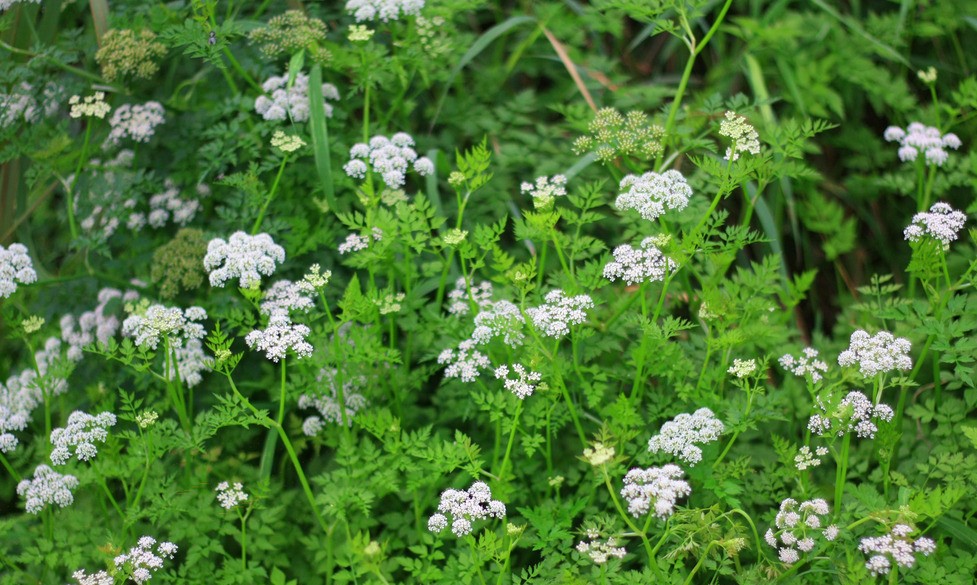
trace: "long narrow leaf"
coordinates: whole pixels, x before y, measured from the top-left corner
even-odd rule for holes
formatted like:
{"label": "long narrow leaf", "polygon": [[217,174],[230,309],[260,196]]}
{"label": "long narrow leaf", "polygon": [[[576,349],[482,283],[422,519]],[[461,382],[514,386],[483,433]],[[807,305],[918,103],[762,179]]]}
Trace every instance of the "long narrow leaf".
{"label": "long narrow leaf", "polygon": [[89,4],[96,36],[96,40],[99,46],[101,46],[101,41],[108,28],[108,19],[109,9],[107,0],[89,0]]}
{"label": "long narrow leaf", "polygon": [[540,25],[543,32],[551,44],[573,80],[578,89],[592,110],[596,113],[597,109],[596,105],[581,77],[576,66],[570,58],[565,48],[559,40],[546,28]]}
{"label": "long narrow leaf", "polygon": [[324,107],[324,99],[322,93],[322,79],[321,64],[315,64],[311,71],[309,86],[310,114],[310,128],[316,168],[326,201],[330,209],[334,212],[339,211],[335,196],[331,165],[329,138]]}

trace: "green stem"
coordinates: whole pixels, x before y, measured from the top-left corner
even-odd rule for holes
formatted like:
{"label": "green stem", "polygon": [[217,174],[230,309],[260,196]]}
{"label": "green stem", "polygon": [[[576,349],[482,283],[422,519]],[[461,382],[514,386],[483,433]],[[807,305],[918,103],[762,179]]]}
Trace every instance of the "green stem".
{"label": "green stem", "polygon": [[74,202],[75,188],[78,182],[82,167],[87,157],[87,151],[90,140],[92,126],[91,121],[86,121],[86,128],[82,147],[71,184],[67,191],[67,214],[69,222],[69,228],[72,240],[78,239],[78,232],[74,210]]}
{"label": "green stem", "polygon": [[663,577],[659,569],[655,556],[655,551],[647,537],[646,533],[635,525],[631,518],[624,510],[611,483],[606,467],[602,465],[601,469],[606,487],[614,505],[619,515],[633,532],[641,538],[648,560],[657,577],[655,582],[659,583],[663,582]]}
{"label": "green stem", "polygon": [[14,480],[18,483],[22,481],[22,477],[12,466],[2,452],[0,452],[0,462]]}
{"label": "green stem", "polygon": [[698,562],[696,564],[691,571],[685,581],[685,585],[689,585],[691,583],[694,576],[700,569],[703,564],[708,557],[708,554],[713,547],[717,544],[716,541],[712,541],[707,545],[706,549],[702,552]]}
{"label": "green stem", "polygon": [[522,399],[517,399],[518,401],[513,419],[503,460],[501,466],[497,475],[499,479],[499,483],[502,483],[509,461],[514,442],[515,437],[519,422],[524,400]]}
{"label": "green stem", "polygon": [[841,514],[842,504],[842,499],[847,472],[850,442],[850,433],[847,433],[843,439],[842,448],[838,463],[836,475],[835,487],[834,504],[836,517]]}
{"label": "green stem", "polygon": [[285,154],[281,162],[276,176],[271,189],[263,204],[252,228],[251,235],[257,234],[267,210],[276,192],[286,164],[289,156]]}

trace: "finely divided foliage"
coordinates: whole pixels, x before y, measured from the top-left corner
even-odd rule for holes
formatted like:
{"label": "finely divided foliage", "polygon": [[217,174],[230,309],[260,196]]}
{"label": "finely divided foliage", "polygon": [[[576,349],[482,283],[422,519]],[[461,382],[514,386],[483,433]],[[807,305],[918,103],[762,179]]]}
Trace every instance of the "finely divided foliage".
{"label": "finely divided foliage", "polygon": [[977,231],[970,223],[977,175],[977,37],[970,0],[923,2],[640,1],[625,0],[505,2],[404,0],[157,2],[0,0],[0,584],[534,585],[659,583],[672,585],[973,584],[977,568],[977,372]]}

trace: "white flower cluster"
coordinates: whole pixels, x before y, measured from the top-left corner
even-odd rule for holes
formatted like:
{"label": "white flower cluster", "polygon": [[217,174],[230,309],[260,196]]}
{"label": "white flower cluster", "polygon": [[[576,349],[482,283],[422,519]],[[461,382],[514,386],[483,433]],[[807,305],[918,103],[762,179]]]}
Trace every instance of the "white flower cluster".
{"label": "white flower cluster", "polygon": [[823,412],[813,415],[809,421],[808,427],[811,432],[824,436],[833,430],[838,437],[842,436],[849,432],[854,431],[857,437],[873,439],[878,431],[877,421],[891,421],[894,416],[892,408],[883,403],[873,405],[872,401],[859,391],[853,391],[848,393],[835,408],[829,409],[823,402],[820,397],[816,400],[816,406]]}
{"label": "white flower cluster", "polygon": [[677,263],[663,254],[656,244],[657,238],[649,237],[642,240],[639,248],[634,248],[628,244],[617,246],[613,251],[614,260],[606,264],[603,271],[604,277],[612,281],[623,279],[628,286],[637,283],[663,281],[666,275],[675,271],[678,267]]}
{"label": "white flower cluster", "polygon": [[553,204],[555,197],[565,196],[567,179],[565,175],[554,175],[551,179],[545,176],[536,177],[535,183],[523,182],[521,185],[521,193],[531,195],[535,208],[545,209]]}
{"label": "white flower cluster", "polygon": [[963,227],[966,221],[966,215],[943,202],[937,202],[930,208],[929,212],[921,212],[914,215],[911,224],[904,229],[904,240],[915,242],[926,236],[930,237],[942,243],[944,249],[948,249],[951,242],[958,238],[958,233]]}
{"label": "white flower cluster", "polygon": [[398,189],[404,185],[406,174],[411,164],[418,175],[425,176],[434,172],[434,163],[426,157],[419,157],[413,147],[415,143],[413,138],[408,133],[400,132],[389,138],[381,135],[373,136],[368,143],[355,143],[349,153],[350,159],[343,168],[348,176],[362,180],[370,170],[381,175],[383,181],[391,189]]}
{"label": "white flower cluster", "polygon": [[477,343],[471,339],[467,339],[458,344],[457,349],[446,349],[441,352],[437,359],[438,364],[447,365],[444,374],[446,378],[457,378],[466,383],[474,382],[479,375],[481,370],[491,369],[491,363],[485,355],[475,349]]}
{"label": "white flower cluster", "polygon": [[590,296],[584,294],[571,297],[566,296],[562,290],[556,289],[551,291],[544,297],[545,303],[537,307],[527,309],[526,314],[532,321],[535,328],[541,333],[547,336],[559,338],[568,334],[570,326],[584,323],[587,318],[585,310],[593,308],[594,304]]}
{"label": "white flower cluster", "polygon": [[32,261],[28,254],[28,250],[23,244],[14,243],[5,248],[0,245],[0,298],[9,298],[17,289],[17,284],[31,284],[37,280],[37,275],[33,267]]}
{"label": "white flower cluster", "polygon": [[809,446],[802,446],[794,459],[796,468],[802,471],[812,467],[818,467],[822,462],[820,458],[828,455],[829,451],[826,447],[819,446],[812,452]]}
{"label": "white flower cluster", "polygon": [[200,322],[207,318],[206,310],[199,307],[190,307],[185,310],[175,307],[168,307],[158,304],[154,304],[142,311],[138,311],[129,316],[122,324],[122,335],[133,337],[136,345],[140,347],[148,347],[155,350],[161,338],[166,338],[172,348],[182,347],[185,340],[202,339],[205,334],[204,326]]}
{"label": "white flower cluster", "polygon": [[[289,75],[271,76],[262,84],[262,88],[267,95],[259,96],[255,102],[255,109],[265,120],[278,121],[290,118],[295,122],[304,122],[308,120],[310,114],[309,89],[309,77],[302,73],[297,73],[293,85],[287,88]],[[324,100],[339,101],[340,97],[337,89],[333,84],[325,83],[321,87]],[[325,115],[331,118],[333,110],[332,105],[324,101]]]}
{"label": "white flower cluster", "polygon": [[827,364],[822,360],[817,359],[819,354],[818,350],[808,347],[803,350],[801,356],[795,357],[789,354],[786,354],[779,358],[778,363],[786,370],[800,377],[810,376],[812,382],[816,383],[822,381],[822,373],[827,372]]}
{"label": "white flower cluster", "polygon": [[916,161],[920,151],[924,151],[926,165],[942,166],[949,157],[946,148],[957,149],[962,145],[961,140],[953,133],[942,135],[936,127],[930,127],[918,122],[914,122],[909,124],[905,130],[895,126],[889,126],[884,132],[883,136],[886,141],[899,143],[898,155],[901,161],[905,162]]}
{"label": "white flower cluster", "polygon": [[285,250],[274,242],[269,234],[263,233],[253,236],[249,235],[240,230],[231,235],[227,241],[217,237],[208,243],[208,249],[203,261],[204,266],[209,272],[211,286],[223,287],[228,280],[238,277],[240,288],[247,288],[261,281],[261,275],[269,276],[274,273],[277,264],[283,263],[285,259]]}
{"label": "white flower cluster", "polygon": [[69,114],[71,118],[90,117],[94,117],[103,118],[112,108],[104,101],[105,93],[97,90],[93,95],[82,98],[76,94],[69,99],[70,110]]}
{"label": "white flower cluster", "polygon": [[189,388],[196,386],[202,381],[202,374],[213,367],[213,359],[207,355],[200,340],[195,338],[189,340],[181,347],[174,348],[175,364],[171,363],[167,375],[170,380],[175,380],[178,374],[180,381]]}
{"label": "white flower cluster", "polygon": [[64,343],[68,345],[67,357],[76,362],[82,359],[84,347],[95,342],[105,345],[117,334],[121,326],[120,318],[108,311],[108,307],[111,302],[118,300],[126,302],[132,302],[138,299],[138,293],[129,290],[124,294],[115,288],[105,288],[100,290],[97,297],[99,302],[94,309],[83,313],[78,317],[68,314],[63,316],[60,322],[61,337]]}
{"label": "white flower cluster", "polygon": [[178,549],[176,544],[169,542],[160,542],[156,547],[156,553],[153,552],[153,546],[157,544],[156,540],[149,536],[143,536],[137,542],[137,546],[131,548],[127,553],[116,556],[114,562],[117,570],[131,575],[132,580],[137,584],[141,584],[151,579],[153,574],[163,567],[164,559],[173,559]]}
{"label": "white flower cluster", "polygon": [[857,330],[851,334],[849,348],[839,355],[838,364],[844,367],[858,364],[862,377],[870,377],[895,370],[911,370],[912,362],[908,354],[911,348],[911,342],[904,338],[895,338],[890,332],[882,331],[871,337],[865,330]]}
{"label": "white flower cluster", "polygon": [[465,277],[460,277],[456,282],[453,290],[448,293],[448,310],[449,314],[457,316],[467,315],[470,310],[470,301],[473,301],[480,311],[484,311],[491,308],[493,304],[492,298],[493,294],[493,289],[492,284],[488,281],[481,281],[477,283],[473,283],[469,292]]}
{"label": "white flower cluster", "polygon": [[725,428],[722,422],[716,418],[713,412],[708,408],[700,408],[691,414],[683,413],[678,415],[673,419],[663,424],[658,434],[649,439],[648,450],[655,453],[664,452],[674,456],[693,466],[702,460],[702,449],[695,444],[705,444],[718,440]]}
{"label": "white flower cluster", "polygon": [[[164,182],[164,191],[150,196],[148,213],[135,210],[139,203],[135,198],[130,197],[124,201],[123,207],[130,211],[127,221],[127,227],[132,230],[139,231],[147,225],[157,229],[164,227],[172,218],[173,223],[182,227],[187,225],[194,217],[200,207],[199,200],[192,198],[180,198],[181,191],[172,179],[168,178]],[[203,185],[198,185],[198,190]]]}
{"label": "white flower cluster", "polygon": [[117,146],[124,138],[130,138],[137,142],[146,143],[154,134],[157,127],[165,122],[165,109],[159,102],[150,101],[143,104],[125,104],[117,108],[110,119],[111,130],[105,142],[106,146]]}
{"label": "white flower cluster", "polygon": [[343,407],[338,399],[340,383],[338,370],[322,368],[317,376],[317,381],[325,384],[328,390],[316,395],[302,394],[298,401],[298,407],[302,409],[314,409],[318,412],[318,416],[308,416],[303,423],[303,433],[309,436],[318,435],[324,427],[326,423],[339,425],[343,424],[344,417],[347,426],[351,426],[356,413],[368,404],[367,399],[359,392],[367,385],[364,376],[345,376],[342,382]]}
{"label": "white flower cluster", "polygon": [[596,564],[604,564],[612,557],[620,559],[625,557],[626,549],[620,546],[618,540],[612,537],[602,541],[600,532],[595,529],[587,529],[586,534],[587,540],[581,540],[575,548],[580,553],[586,555]]}
{"label": "white flower cluster", "polygon": [[293,350],[299,359],[310,356],[315,348],[306,339],[311,332],[310,328],[306,325],[293,323],[287,312],[279,310],[270,314],[267,328],[260,330],[253,330],[246,335],[245,342],[250,348],[265,352],[266,358],[277,363],[286,356],[289,349]]}
{"label": "white flower cluster", "polygon": [[110,576],[106,571],[102,570],[89,575],[82,569],[76,571],[72,574],[72,578],[80,585],[114,585],[115,581],[114,577]]}
{"label": "white flower cluster", "polygon": [[893,562],[900,567],[907,568],[912,568],[916,561],[916,553],[928,556],[936,551],[936,543],[928,537],[919,537],[914,540],[910,537],[915,530],[912,526],[905,524],[895,524],[889,534],[878,537],[867,537],[860,540],[859,550],[870,557],[866,563],[866,568],[875,576],[889,574]]}
{"label": "white flower cluster", "polygon": [[748,360],[734,359],[733,365],[726,372],[740,379],[746,378],[756,372],[757,368],[757,364],[755,360],[751,359]]}
{"label": "white flower cluster", "polygon": [[655,516],[662,520],[666,519],[673,514],[676,501],[681,497],[685,497],[691,494],[691,487],[687,482],[681,479],[684,475],[684,471],[676,465],[668,464],[662,467],[655,467],[646,469],[634,468],[627,473],[624,479],[624,486],[619,494],[628,501],[628,511],[637,518],[647,514],[653,507]]}
{"label": "white flower cluster", "polygon": [[27,512],[35,515],[42,511],[48,504],[56,504],[63,508],[72,504],[74,500],[72,490],[79,486],[79,480],[73,475],[63,475],[56,472],[46,465],[41,464],[36,467],[33,480],[25,479],[20,482],[16,489],[18,495],[26,500],[25,506]]}
{"label": "white flower cluster", "polygon": [[29,424],[31,412],[45,401],[45,396],[52,397],[60,395],[67,391],[67,383],[58,370],[62,362],[62,341],[56,337],[51,337],[46,340],[44,348],[34,352],[34,359],[37,369],[29,368],[9,377],[5,384],[0,384],[0,453],[11,452],[17,448],[19,441],[11,432],[25,430]]}
{"label": "white flower cluster", "polygon": [[238,482],[230,484],[225,480],[216,486],[217,498],[220,504],[224,509],[229,510],[241,503],[247,501],[249,497],[247,493],[244,492],[242,483]]}
{"label": "white flower cluster", "polygon": [[287,312],[296,311],[307,312],[315,306],[312,296],[315,292],[315,288],[308,282],[304,280],[296,282],[288,280],[279,280],[264,292],[259,308],[262,313],[269,315],[277,311],[283,311]]}
{"label": "white flower cluster", "polygon": [[276,130],[273,135],[270,142],[271,146],[285,153],[295,152],[307,143],[298,135],[289,135],[280,130]]}
{"label": "white flower cluster", "polygon": [[507,346],[516,347],[522,344],[524,337],[522,330],[525,320],[518,307],[510,301],[500,300],[476,315],[474,319],[475,326],[471,338],[477,345],[483,345],[500,336]]}
{"label": "white flower cluster", "polygon": [[489,486],[483,482],[476,482],[466,491],[451,489],[445,490],[441,495],[437,513],[433,514],[428,521],[428,529],[433,532],[439,533],[450,524],[452,533],[459,538],[472,533],[472,521],[490,518],[504,518],[506,514],[506,506],[500,501],[491,499],[492,495]]}
{"label": "white flower cluster", "polygon": [[693,192],[683,175],[678,170],[668,170],[661,174],[650,172],[639,175],[627,175],[620,182],[621,193],[617,196],[614,205],[619,210],[636,210],[642,218],[652,221],[663,215],[669,210],[681,211],[686,207]]}
{"label": "white flower cluster", "polygon": [[66,427],[53,429],[49,438],[54,448],[49,456],[54,465],[65,465],[71,456],[71,448],[75,449],[75,455],[79,461],[87,461],[93,459],[97,453],[96,442],[104,443],[108,435],[108,428],[116,424],[116,416],[109,412],[103,412],[94,416],[81,411],[74,411],[69,415]]}
{"label": "white flower cluster", "polygon": [[370,21],[378,19],[385,22],[409,16],[418,16],[425,5],[425,0],[347,0],[345,10],[353,16],[357,22]]}
{"label": "white flower cluster", "polygon": [[[62,98],[58,87],[52,83],[46,85],[43,92],[43,102],[42,107],[38,107],[38,103],[33,94],[34,87],[29,83],[23,82],[18,86],[14,87],[9,94],[0,94],[0,128],[5,128],[22,119],[27,123],[36,123],[40,118],[42,113],[47,116],[51,116],[58,111]],[[0,0],[0,8],[4,4],[4,0]]]}
{"label": "white flower cluster", "polygon": [[352,233],[348,235],[343,243],[339,245],[338,252],[342,255],[363,250],[369,247],[370,240],[381,241],[383,237],[383,231],[378,227],[373,227],[369,236]]}
{"label": "white flower cluster", "polygon": [[494,373],[496,378],[503,380],[505,389],[510,391],[520,399],[524,399],[532,394],[541,379],[541,374],[537,372],[527,370],[525,367],[519,364],[513,364],[512,369],[517,378],[509,378],[510,370],[508,366],[502,365],[495,369]]}
{"label": "white flower cluster", "polygon": [[827,502],[821,498],[799,503],[790,497],[782,501],[774,523],[776,530],[768,528],[764,537],[768,545],[778,550],[780,560],[788,566],[800,561],[800,553],[807,553],[813,550],[817,544],[815,538],[821,535],[828,541],[832,541],[838,536],[839,530],[836,525],[825,525],[830,511]]}
{"label": "white flower cluster", "polygon": [[725,118],[721,123],[719,134],[732,139],[732,145],[728,147],[724,156],[725,160],[738,160],[740,152],[747,152],[755,155],[760,153],[760,145],[757,132],[744,117],[738,115],[731,111],[726,111]]}

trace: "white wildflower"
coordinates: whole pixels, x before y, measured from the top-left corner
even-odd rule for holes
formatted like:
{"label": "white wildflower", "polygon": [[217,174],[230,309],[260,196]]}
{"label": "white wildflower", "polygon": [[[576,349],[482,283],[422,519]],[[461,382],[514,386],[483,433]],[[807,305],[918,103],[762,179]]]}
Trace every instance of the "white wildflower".
{"label": "white wildflower", "polygon": [[65,427],[53,429],[49,438],[54,448],[49,456],[54,465],[64,465],[72,455],[71,448],[75,449],[75,455],[79,461],[89,461],[97,454],[96,442],[104,443],[108,435],[108,428],[116,424],[116,416],[109,412],[103,412],[94,416],[81,411],[74,411],[69,416]]}
{"label": "white wildflower", "polygon": [[438,363],[446,366],[444,374],[446,378],[457,378],[466,383],[474,382],[479,375],[481,370],[491,369],[491,363],[487,357],[475,349],[476,344],[473,340],[469,339],[460,343],[456,349],[444,349],[437,358]]}
{"label": "white wildflower", "polygon": [[306,313],[314,307],[313,295],[315,288],[305,280],[294,283],[288,280],[278,280],[269,289],[265,291],[259,308],[263,314],[270,315],[276,311],[283,311],[287,313],[294,311],[300,311]]}
{"label": "white wildflower", "polygon": [[663,424],[658,434],[649,439],[648,448],[650,452],[664,452],[672,455],[693,466],[702,460],[702,449],[695,444],[705,444],[718,440],[725,429],[723,423],[715,417],[714,413],[709,408],[700,408],[691,414],[683,413],[678,415],[673,419]]}
{"label": "white wildflower", "polygon": [[271,146],[285,153],[290,153],[295,151],[306,145],[305,141],[298,135],[288,135],[280,130],[276,130],[271,139]]}
{"label": "white wildflower", "polygon": [[895,338],[890,332],[882,331],[871,337],[865,330],[858,330],[851,334],[849,348],[840,354],[838,360],[839,365],[845,367],[857,364],[863,377],[871,377],[877,374],[898,370],[906,371],[912,369],[912,362],[908,354],[911,348],[909,340],[902,338]]}
{"label": "white wildflower", "polygon": [[778,361],[783,368],[797,376],[801,377],[810,376],[811,381],[815,383],[822,381],[822,373],[827,372],[827,365],[824,361],[817,359],[819,354],[818,350],[809,347],[802,350],[802,355],[796,358],[789,354],[784,354]]}
{"label": "white wildflower", "polygon": [[753,374],[757,369],[756,361],[752,359],[746,360],[734,359],[733,365],[728,369],[728,373],[738,378],[743,379]]}
{"label": "white wildflower", "polygon": [[152,575],[163,567],[165,559],[173,559],[178,549],[177,545],[170,542],[160,542],[156,548],[156,552],[153,552],[153,547],[156,543],[156,539],[148,536],[143,536],[138,541],[137,546],[130,548],[127,553],[116,556],[114,560],[116,570],[130,575],[133,581],[139,585],[151,579]]}
{"label": "white wildflower", "polygon": [[588,530],[586,535],[587,539],[579,542],[575,548],[580,553],[587,556],[596,564],[605,564],[611,557],[621,559],[626,555],[626,549],[620,545],[617,539],[612,537],[605,539],[601,539],[600,533],[595,530]]}
{"label": "white wildflower", "polygon": [[542,377],[539,372],[530,371],[520,364],[514,364],[511,368],[516,377],[511,379],[509,366],[503,365],[495,369],[494,373],[496,378],[503,380],[505,389],[510,391],[520,399],[524,399],[532,394]]}
{"label": "white wildflower", "polygon": [[663,281],[667,275],[674,272],[678,267],[677,263],[663,254],[655,244],[655,238],[649,237],[642,240],[639,249],[627,244],[620,245],[614,249],[613,254],[614,260],[606,264],[603,271],[604,277],[612,281],[620,279],[625,281],[629,285],[637,283]]}
{"label": "white wildflower", "polygon": [[347,0],[345,7],[346,11],[354,17],[357,22],[379,20],[386,22],[409,16],[418,16],[425,5],[425,0]]}
{"label": "white wildflower", "polygon": [[822,462],[821,457],[826,456],[829,452],[827,448],[819,446],[812,452],[809,446],[802,446],[794,459],[795,463],[797,469],[802,471],[814,467],[819,466]]}
{"label": "white wildflower", "polygon": [[161,338],[166,338],[169,342],[171,347],[177,348],[182,347],[184,340],[201,339],[206,335],[203,325],[199,322],[207,318],[206,312],[201,307],[191,307],[185,310],[175,307],[168,307],[158,304],[154,304],[132,314],[122,323],[122,333],[127,336],[133,337],[136,345],[140,347],[148,347],[155,350]]}
{"label": "white wildflower", "polygon": [[458,277],[453,290],[448,293],[448,313],[457,316],[467,315],[470,310],[470,302],[474,303],[480,312],[490,309],[493,304],[492,298],[493,292],[492,284],[488,281],[473,282],[469,290],[465,277]]}
{"label": "white wildflower", "polygon": [[938,128],[926,126],[918,122],[912,122],[905,130],[895,126],[888,127],[884,132],[883,136],[886,141],[899,143],[898,157],[904,162],[915,161],[920,152],[924,152],[924,158],[927,165],[942,166],[949,157],[946,148],[957,149],[961,146],[961,141],[955,134],[949,133],[942,136]]}
{"label": "white wildflower", "polygon": [[810,553],[816,546],[816,539],[823,538],[828,541],[834,540],[838,532],[837,526],[832,525],[822,528],[827,522],[830,510],[826,500],[816,499],[799,503],[791,498],[786,498],[781,504],[772,527],[765,533],[765,541],[772,547],[778,549],[778,555],[781,561],[788,565],[799,562],[801,553]]}
{"label": "white wildflower", "polygon": [[728,110],[725,114],[725,120],[721,122],[719,134],[732,139],[732,145],[728,147],[724,156],[725,160],[738,160],[740,152],[747,152],[755,155],[760,153],[760,145],[757,132],[744,117],[738,115]]}
{"label": "white wildflower", "polygon": [[293,350],[299,359],[310,356],[314,348],[306,339],[311,332],[308,326],[292,322],[287,312],[276,310],[271,313],[267,327],[260,330],[253,330],[246,335],[245,342],[250,348],[265,352],[266,358],[276,363],[285,357],[289,349]]}
{"label": "white wildflower", "polygon": [[217,498],[222,508],[229,510],[249,499],[248,494],[244,492],[242,483],[238,482],[230,484],[225,480],[217,485],[215,489],[217,493]]}
{"label": "white wildflower", "polygon": [[9,297],[17,290],[18,284],[31,284],[37,280],[37,276],[27,249],[23,244],[13,243],[6,248],[0,245],[0,299]]}
{"label": "white wildflower", "polygon": [[363,180],[369,170],[380,175],[384,183],[391,189],[397,189],[405,184],[406,174],[412,165],[415,172],[424,177],[434,171],[434,164],[424,156],[419,158],[414,148],[414,139],[408,134],[401,132],[389,137],[379,135],[372,137],[368,143],[357,143],[349,151],[350,159],[344,167],[344,171],[351,177]]}
{"label": "white wildflower", "polygon": [[196,386],[202,381],[202,374],[212,368],[214,363],[213,359],[206,354],[200,339],[191,339],[182,346],[174,349],[175,363],[170,363],[170,369],[167,375],[170,380],[176,379],[178,373],[181,381],[189,388]]}
{"label": "white wildflower", "polygon": [[83,570],[77,570],[72,574],[72,578],[80,585],[114,585],[115,579],[103,570],[97,572],[89,575]]}
{"label": "white wildflower", "polygon": [[240,288],[247,288],[261,281],[261,275],[269,276],[274,273],[277,264],[283,263],[285,259],[285,250],[275,243],[269,235],[265,233],[252,236],[238,230],[226,241],[217,237],[210,241],[203,261],[205,269],[209,271],[210,284],[222,288],[229,279],[238,278]]}
{"label": "white wildflower", "polygon": [[966,221],[966,215],[943,202],[937,202],[930,208],[929,212],[920,212],[913,216],[911,225],[907,226],[904,231],[904,238],[909,241],[914,242],[928,236],[940,242],[945,250],[949,248],[950,243],[958,238],[958,234]]}
{"label": "white wildflower", "polygon": [[932,539],[925,537],[911,538],[911,534],[916,531],[914,527],[906,524],[895,524],[888,534],[878,537],[867,537],[860,540],[859,550],[870,557],[866,563],[866,567],[874,576],[888,574],[893,562],[900,567],[911,568],[915,565],[917,553],[927,556],[935,551],[936,545]]}
{"label": "white wildflower", "polygon": [[451,489],[445,490],[441,495],[437,513],[431,516],[428,523],[428,527],[432,532],[439,533],[450,524],[452,532],[459,538],[472,533],[472,523],[477,520],[493,518],[503,519],[506,514],[506,507],[501,501],[493,500],[489,486],[483,482],[476,482],[466,491]]}
{"label": "white wildflower", "polygon": [[69,105],[71,105],[70,114],[71,118],[79,118],[83,116],[103,118],[112,109],[104,100],[105,94],[99,90],[92,95],[82,98],[76,94],[69,99]]}
{"label": "white wildflower", "polygon": [[883,403],[875,404],[861,392],[851,391],[834,407],[827,406],[820,397],[816,401],[816,406],[822,412],[812,415],[808,425],[809,430],[813,433],[824,436],[833,431],[839,437],[854,431],[859,438],[873,439],[878,431],[877,425],[879,421],[890,422],[894,416],[892,408]]}
{"label": "white wildflower", "polygon": [[585,310],[595,307],[593,301],[588,295],[566,296],[562,290],[557,289],[548,293],[544,298],[545,303],[537,307],[527,309],[526,314],[532,321],[534,326],[541,334],[551,337],[562,337],[569,333],[569,326],[583,324],[587,318]]}
{"label": "white wildflower", "polygon": [[551,207],[555,198],[567,195],[565,186],[568,179],[563,175],[554,175],[552,179],[545,176],[536,177],[535,183],[523,182],[521,185],[521,192],[530,196],[533,200],[534,206],[539,209],[545,209]]}
{"label": "white wildflower", "polygon": [[523,343],[524,335],[522,331],[525,320],[518,307],[514,304],[505,300],[500,300],[478,313],[474,320],[475,328],[470,338],[478,345],[483,345],[500,336],[504,343],[511,347],[517,347]]}
{"label": "white wildflower", "polygon": [[652,221],[663,215],[669,210],[681,211],[686,207],[692,194],[692,190],[681,173],[676,170],[669,170],[660,174],[652,172],[645,173],[639,176],[633,175],[627,175],[620,182],[620,192],[615,201],[615,207],[620,210],[636,210],[642,218]]}
{"label": "white wildflower", "polygon": [[63,508],[72,504],[74,500],[72,490],[78,487],[79,483],[78,479],[72,475],[63,475],[54,471],[46,465],[41,464],[35,468],[33,480],[24,479],[17,486],[16,491],[19,496],[25,499],[25,506],[28,513],[36,515],[48,505],[57,505]]}
{"label": "white wildflower", "polygon": [[[310,115],[309,86],[309,76],[300,72],[296,74],[293,85],[288,87],[289,75],[273,76],[268,79],[261,85],[266,95],[259,96],[255,102],[255,109],[265,120],[278,121],[290,119],[294,122],[304,122],[308,120]],[[326,83],[320,86],[324,100],[338,101],[339,95],[337,88],[331,84]],[[326,117],[332,117],[333,107],[328,101],[324,101],[323,105]]]}
{"label": "white wildflower", "polygon": [[686,497],[691,494],[691,487],[687,482],[681,479],[685,473],[679,466],[668,464],[662,467],[655,467],[646,469],[634,468],[627,473],[624,479],[624,486],[619,494],[628,502],[628,510],[636,518],[652,512],[656,517],[663,520],[672,515],[677,500],[682,497]]}
{"label": "white wildflower", "polygon": [[117,108],[110,119],[111,130],[106,140],[105,145],[118,146],[124,138],[129,138],[137,142],[146,143],[154,134],[157,127],[165,122],[165,109],[159,102],[151,101],[144,104],[125,104]]}

